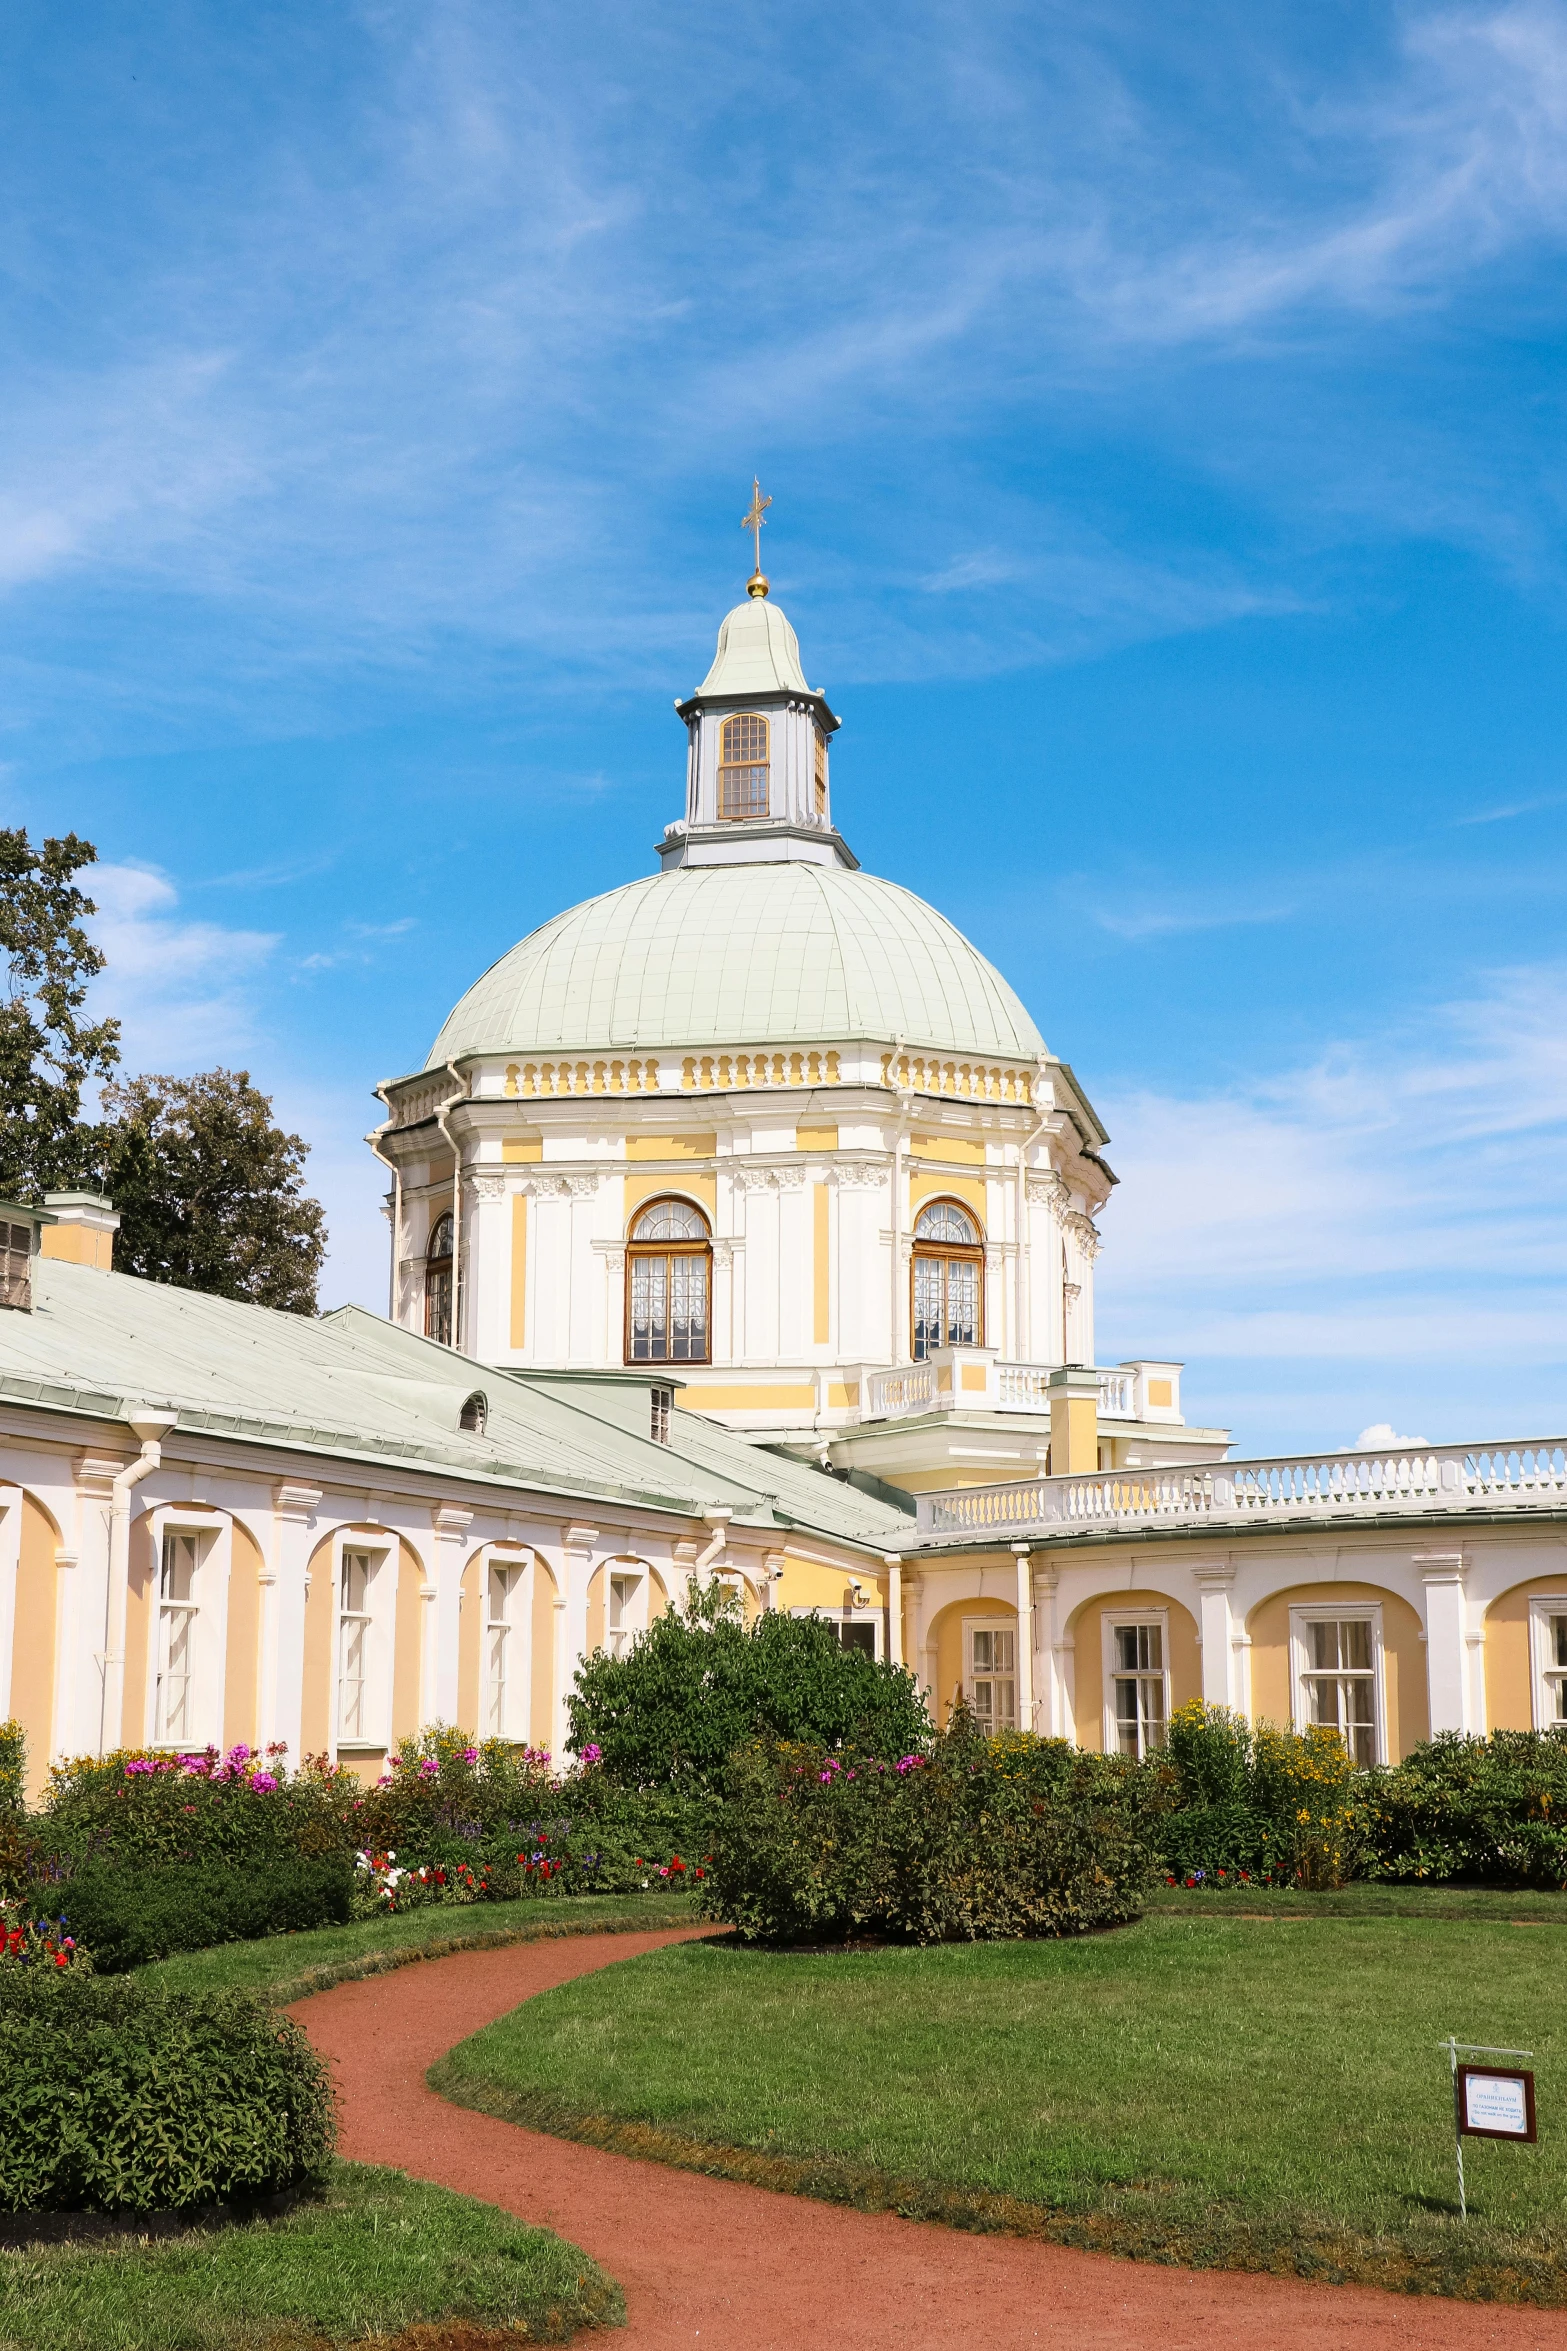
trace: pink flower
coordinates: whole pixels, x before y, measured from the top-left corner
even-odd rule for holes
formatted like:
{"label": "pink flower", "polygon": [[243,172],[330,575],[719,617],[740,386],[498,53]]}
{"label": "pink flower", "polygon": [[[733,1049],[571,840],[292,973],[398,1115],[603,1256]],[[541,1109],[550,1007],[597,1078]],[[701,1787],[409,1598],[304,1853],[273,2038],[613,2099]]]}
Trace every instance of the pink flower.
{"label": "pink flower", "polygon": [[152,1761],[144,1758],[134,1758],[127,1762],[124,1768],[127,1777],[154,1773],[155,1766]]}
{"label": "pink flower", "polygon": [[250,1784],[254,1789],[263,1792],[274,1792],[279,1784],[276,1778],[271,1772],[261,1771],[253,1775]]}
{"label": "pink flower", "polygon": [[471,1765],[477,1763],[479,1759],[479,1751],[475,1748],[470,1746],[462,1751],[461,1759],[466,1763]]}
{"label": "pink flower", "polygon": [[584,1764],[595,1764],[601,1761],[602,1753],[601,1747],[594,1743],[589,1743],[582,1751],[582,1760]]}
{"label": "pink flower", "polygon": [[428,1778],[438,1776],[439,1770],[439,1763],[434,1758],[424,1758],[420,1763],[418,1768],[421,1775]]}

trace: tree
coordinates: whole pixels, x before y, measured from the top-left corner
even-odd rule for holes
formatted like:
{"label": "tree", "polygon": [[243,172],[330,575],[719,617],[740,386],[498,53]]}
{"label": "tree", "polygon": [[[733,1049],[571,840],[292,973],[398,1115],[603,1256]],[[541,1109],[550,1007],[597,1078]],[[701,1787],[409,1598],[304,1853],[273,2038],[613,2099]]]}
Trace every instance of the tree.
{"label": "tree", "polygon": [[95,1078],[106,1078],[119,1059],[119,1024],[115,1020],[87,1021],[82,1016],[89,982],[105,966],[81,924],[97,908],[74,884],[73,876],[96,859],[96,848],[71,833],[33,848],[24,829],[0,829],[0,955],[8,966],[8,988],[0,1009],[0,1194],[27,1200],[80,1183],[91,1161],[92,1130],[81,1119],[82,1088]]}
{"label": "tree", "polygon": [[599,1652],[580,1666],[568,1705],[571,1748],[580,1755],[590,1743],[600,1748],[604,1771],[624,1785],[717,1783],[731,1752],[757,1735],[834,1743],[851,1739],[868,1752],[892,1758],[923,1745],[932,1729],[913,1674],[841,1645],[835,1627],[821,1619],[765,1611],[746,1627],[738,1603],[715,1582],[693,1586],[688,1603],[659,1617],[621,1659]]}
{"label": "tree", "polygon": [[104,1125],[96,1131],[99,1180],[121,1214],[116,1268],[145,1278],[307,1315],[316,1313],[316,1282],[326,1247],[322,1206],[301,1189],[307,1145],[272,1123],[272,1101],[251,1084],[249,1073],[218,1069],[186,1079],[149,1075],[103,1087]]}

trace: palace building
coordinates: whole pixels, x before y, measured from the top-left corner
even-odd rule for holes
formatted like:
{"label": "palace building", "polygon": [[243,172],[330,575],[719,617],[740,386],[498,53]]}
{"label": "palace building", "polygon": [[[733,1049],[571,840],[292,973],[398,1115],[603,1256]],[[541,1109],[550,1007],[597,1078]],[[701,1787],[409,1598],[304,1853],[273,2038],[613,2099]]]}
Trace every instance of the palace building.
{"label": "palace building", "polygon": [[941,1714],[961,1691],[981,1719],[1138,1754],[1159,1743],[1173,1707],[1199,1697],[1279,1722],[1336,1724],[1359,1762],[1395,1759],[1432,1732],[1567,1724],[1567,1441],[1553,1437],[1231,1461],[1227,1431],[1187,1421],[1177,1361],[1095,1362],[1093,1292],[1100,1217],[1115,1187],[1101,1121],[1008,982],[933,906],[861,869],[833,814],[831,753],[839,722],[758,568],[700,686],[675,708],[686,735],[684,802],[646,874],[545,922],[474,982],[417,1068],[380,1086],[391,1256],[388,1318],[346,1308],[315,1322],[135,1281],[112,1271],[113,1208],[85,1194],[0,1209],[0,1704],[26,1723],[36,1778],[52,1755],[131,1743],[284,1742],[379,1772],[391,1740],[438,1718],[560,1751],[580,1659],[627,1643],[701,1573],[725,1577],[746,1606],[823,1614],[846,1641],[914,1668]]}

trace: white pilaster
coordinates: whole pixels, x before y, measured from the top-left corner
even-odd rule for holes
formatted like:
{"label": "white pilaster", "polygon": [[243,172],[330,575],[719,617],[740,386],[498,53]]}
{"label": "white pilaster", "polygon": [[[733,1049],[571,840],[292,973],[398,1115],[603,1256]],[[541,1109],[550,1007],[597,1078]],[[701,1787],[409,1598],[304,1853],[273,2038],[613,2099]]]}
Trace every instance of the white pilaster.
{"label": "white pilaster", "polygon": [[1018,1623],[1016,1646],[1018,1726],[1022,1731],[1031,1732],[1035,1729],[1033,1604],[1029,1547],[1023,1544],[1014,1544],[1012,1548],[1016,1563],[1016,1580]]}
{"label": "white pilaster", "polygon": [[567,1703],[578,1667],[586,1656],[588,1587],[594,1568],[599,1531],[590,1525],[574,1523],[562,1528],[562,1588],[556,1604],[557,1644],[557,1671],[553,1749],[557,1762],[564,1760],[570,1725]]}
{"label": "white pilaster", "polygon": [[[127,1724],[123,1690],[123,1628],[117,1655],[113,1655],[110,1589],[110,1517],[114,1476],[127,1466],[124,1459],[83,1455],[74,1464],[75,1543],[56,1552],[56,1686],[53,1700],[51,1753],[93,1751],[102,1754],[123,1743]],[[128,1728],[138,1744],[142,1735],[142,1712],[129,1709]],[[91,1674],[81,1671],[91,1658]]]}
{"label": "white pilaster", "polygon": [[323,1497],[321,1488],[289,1481],[274,1488],[272,1546],[269,1570],[262,1575],[261,1646],[262,1699],[260,1745],[283,1742],[292,1768],[302,1760],[302,1724],[306,1602],[309,1586],[309,1562],[314,1543],[315,1515]]}
{"label": "white pilaster", "polygon": [[423,1587],[420,1726],[436,1721],[454,1725],[458,1718],[459,1618],[465,1535],[474,1515],[471,1509],[438,1503],[432,1510],[432,1567]]}
{"label": "white pilaster", "polygon": [[1413,1561],[1426,1592],[1426,1645],[1430,1730],[1433,1737],[1443,1732],[1469,1733],[1473,1726],[1467,1635],[1467,1610],[1464,1583],[1465,1568],[1462,1552],[1417,1555]]}
{"label": "white pilaster", "polygon": [[1200,1563],[1191,1569],[1199,1591],[1199,1606],[1202,1697],[1205,1705],[1236,1708],[1239,1696],[1234,1649],[1234,1626],[1230,1595],[1237,1571],[1225,1563]]}

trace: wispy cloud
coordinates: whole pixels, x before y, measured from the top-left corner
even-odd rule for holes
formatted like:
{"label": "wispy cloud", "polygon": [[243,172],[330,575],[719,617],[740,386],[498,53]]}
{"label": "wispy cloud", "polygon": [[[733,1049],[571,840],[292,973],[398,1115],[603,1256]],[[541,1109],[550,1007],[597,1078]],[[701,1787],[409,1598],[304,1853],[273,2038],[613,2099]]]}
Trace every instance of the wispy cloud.
{"label": "wispy cloud", "polygon": [[86,878],[98,912],[87,925],[108,963],[91,992],[96,1011],[113,1013],[122,1022],[122,1060],[127,1072],[152,1069],[179,1074],[251,1051],[259,1032],[255,986],[279,942],[276,934],[187,919],[179,913],[179,892],[165,874],[145,866],[96,864]]}
{"label": "wispy cloud", "polygon": [[[1510,1411],[1530,1425],[1567,1419],[1567,965],[1498,972],[1479,995],[1431,1007],[1420,1024],[1337,1046],[1312,1064],[1192,1097],[1143,1091],[1108,1104],[1121,1187],[1106,1214],[1100,1292],[1106,1342],[1117,1352],[1183,1353],[1205,1367],[1188,1387],[1192,1409],[1213,1411],[1213,1396],[1255,1429],[1261,1395],[1270,1443],[1344,1441],[1343,1423],[1363,1390],[1432,1418],[1458,1409],[1489,1422]],[[1324,1367],[1336,1367],[1336,1391],[1325,1409],[1319,1390]]]}

